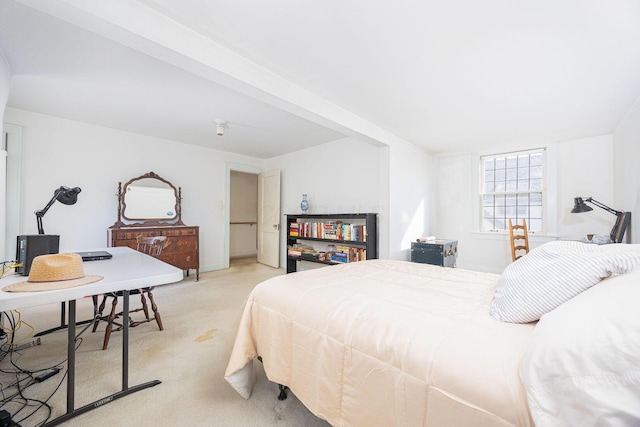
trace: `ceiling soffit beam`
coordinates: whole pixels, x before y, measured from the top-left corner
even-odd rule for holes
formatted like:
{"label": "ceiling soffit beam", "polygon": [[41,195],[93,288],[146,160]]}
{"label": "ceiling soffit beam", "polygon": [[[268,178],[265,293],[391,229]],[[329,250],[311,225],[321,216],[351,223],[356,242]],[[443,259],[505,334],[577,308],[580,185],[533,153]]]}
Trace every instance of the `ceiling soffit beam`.
{"label": "ceiling soffit beam", "polygon": [[143,53],[248,96],[346,135],[361,139],[377,146],[412,144],[339,106],[293,83],[203,35],[136,1],[127,0],[93,1],[81,0],[16,0],[25,5]]}

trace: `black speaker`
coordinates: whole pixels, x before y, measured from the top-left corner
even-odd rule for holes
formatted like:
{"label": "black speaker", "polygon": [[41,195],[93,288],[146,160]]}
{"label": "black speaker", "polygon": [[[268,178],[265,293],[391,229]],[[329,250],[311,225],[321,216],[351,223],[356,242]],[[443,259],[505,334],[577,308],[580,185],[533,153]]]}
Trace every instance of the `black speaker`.
{"label": "black speaker", "polygon": [[17,262],[22,265],[16,268],[16,272],[24,276],[28,276],[33,259],[37,256],[47,254],[54,254],[59,252],[59,235],[50,235],[38,234],[36,235],[23,235],[17,236],[17,247],[16,254]]}

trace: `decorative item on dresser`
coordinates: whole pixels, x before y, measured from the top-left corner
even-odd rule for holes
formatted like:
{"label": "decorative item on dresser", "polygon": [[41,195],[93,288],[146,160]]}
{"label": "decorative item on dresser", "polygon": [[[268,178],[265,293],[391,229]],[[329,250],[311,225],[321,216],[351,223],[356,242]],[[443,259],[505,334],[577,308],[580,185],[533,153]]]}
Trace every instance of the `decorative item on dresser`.
{"label": "decorative item on dresser", "polygon": [[122,182],[118,182],[118,210],[116,223],[108,229],[108,247],[126,246],[136,249],[138,236],[150,237],[165,236],[167,240],[161,255],[160,259],[185,271],[188,276],[190,269],[196,270],[196,280],[199,280],[199,226],[186,226],[181,220],[181,187],[176,188],[173,184],[153,172],[150,172],[136,178],[131,179],[122,186]]}

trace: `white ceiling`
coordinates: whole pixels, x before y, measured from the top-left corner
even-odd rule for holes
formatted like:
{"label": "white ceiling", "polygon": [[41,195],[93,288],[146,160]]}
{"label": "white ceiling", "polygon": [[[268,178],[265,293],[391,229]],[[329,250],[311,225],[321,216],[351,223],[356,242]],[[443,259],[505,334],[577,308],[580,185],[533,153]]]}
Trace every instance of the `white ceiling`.
{"label": "white ceiling", "polygon": [[[406,141],[436,152],[476,150],[480,147],[519,146],[611,133],[640,94],[640,2],[636,0],[482,0],[393,0],[252,1],[244,0],[113,0],[108,2],[80,0],[0,0],[0,46],[14,75],[8,106],[262,158],[268,158],[349,136],[384,144]],[[229,123],[225,137],[215,136],[215,118],[225,118]]]}

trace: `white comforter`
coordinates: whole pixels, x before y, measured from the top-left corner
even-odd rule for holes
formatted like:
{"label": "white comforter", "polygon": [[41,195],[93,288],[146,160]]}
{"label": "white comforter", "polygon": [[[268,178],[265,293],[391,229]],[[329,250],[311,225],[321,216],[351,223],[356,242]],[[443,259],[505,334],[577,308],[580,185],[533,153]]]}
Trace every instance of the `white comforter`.
{"label": "white comforter", "polygon": [[225,377],[242,396],[249,399],[254,379],[252,362],[258,356],[262,357],[266,374],[270,381],[289,386],[298,398],[315,414],[335,426],[531,426],[532,422],[527,407],[525,391],[518,375],[519,361],[534,326],[500,322],[489,318],[489,310],[499,275],[398,261],[371,260],[285,275],[268,280],[255,287],[246,304]]}

